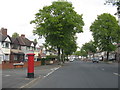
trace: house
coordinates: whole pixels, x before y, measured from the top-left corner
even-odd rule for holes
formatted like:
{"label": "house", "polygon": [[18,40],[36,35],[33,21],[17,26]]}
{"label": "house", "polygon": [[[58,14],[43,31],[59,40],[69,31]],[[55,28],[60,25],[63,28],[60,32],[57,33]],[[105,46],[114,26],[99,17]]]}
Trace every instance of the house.
{"label": "house", "polygon": [[11,46],[10,46],[12,41],[11,40],[10,36],[8,35],[7,34],[7,29],[1,28],[0,33],[0,60],[6,62],[10,60],[9,57],[10,59],[10,52]]}
{"label": "house", "polygon": [[35,60],[37,60],[37,58],[40,58],[40,46],[36,43],[26,38],[24,34],[20,35],[22,36],[17,37],[18,40],[20,45],[20,50],[25,53],[24,54],[23,57],[24,55],[24,60],[22,61],[27,61],[28,57],[27,54],[30,53],[34,53],[35,55]]}
{"label": "house", "polygon": [[40,58],[46,58],[46,51],[44,47],[45,46],[39,46],[40,48]]}
{"label": "house", "polygon": [[41,58],[40,51],[41,53],[41,49],[39,45],[37,44],[39,43],[35,43],[33,42],[35,47],[34,51],[35,57],[36,62],[38,58]]}
{"label": "house", "polygon": [[21,46],[19,41],[18,38],[11,38],[12,42],[11,44],[11,48],[10,52],[11,50],[10,58],[10,62],[20,62],[24,61],[24,55],[25,55],[23,51],[21,50]]}
{"label": "house", "polygon": [[20,35],[22,36],[17,37],[18,43],[19,41],[20,49],[23,53],[24,51],[24,60],[22,61],[26,61],[27,59],[27,54],[29,53],[33,53],[33,49],[32,51],[33,47],[31,47],[31,41],[30,40],[26,38],[24,34]]}

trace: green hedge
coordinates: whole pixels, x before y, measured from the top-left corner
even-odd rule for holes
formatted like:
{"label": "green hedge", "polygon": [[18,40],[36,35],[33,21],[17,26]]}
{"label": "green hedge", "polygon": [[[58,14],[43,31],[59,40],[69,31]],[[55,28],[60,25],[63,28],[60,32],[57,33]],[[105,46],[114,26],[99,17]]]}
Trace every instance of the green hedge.
{"label": "green hedge", "polygon": [[59,56],[53,55],[49,55],[45,57],[47,58],[45,59],[50,60],[54,60]]}
{"label": "green hedge", "polygon": [[57,56],[55,55],[48,55],[50,56],[46,56],[46,58],[38,58],[37,61],[44,61],[53,60],[57,58]]}

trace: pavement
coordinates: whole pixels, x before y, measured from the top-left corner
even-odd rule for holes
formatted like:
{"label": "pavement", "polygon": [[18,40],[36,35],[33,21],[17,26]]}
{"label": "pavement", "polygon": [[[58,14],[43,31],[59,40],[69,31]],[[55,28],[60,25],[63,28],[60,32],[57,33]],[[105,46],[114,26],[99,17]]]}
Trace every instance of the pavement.
{"label": "pavement", "polygon": [[27,87],[35,82],[40,78],[46,77],[46,76],[50,75],[50,73],[55,71],[56,70],[62,66],[55,64],[52,65],[48,65],[38,66],[34,68],[34,78],[27,78],[27,68],[20,68],[12,69],[2,70],[2,88],[25,88],[27,85]]}

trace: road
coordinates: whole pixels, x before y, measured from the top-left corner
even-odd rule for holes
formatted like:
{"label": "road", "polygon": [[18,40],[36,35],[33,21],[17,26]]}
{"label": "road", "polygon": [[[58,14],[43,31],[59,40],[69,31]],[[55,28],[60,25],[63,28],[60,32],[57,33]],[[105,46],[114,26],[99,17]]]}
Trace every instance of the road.
{"label": "road", "polygon": [[102,62],[98,63],[87,62],[83,61],[73,61],[75,62],[70,62],[65,64],[61,67],[51,72],[47,75],[38,79],[37,81],[33,83],[28,87],[26,88],[118,88],[118,77],[120,77],[120,75],[118,75],[118,65],[116,64],[107,64]]}

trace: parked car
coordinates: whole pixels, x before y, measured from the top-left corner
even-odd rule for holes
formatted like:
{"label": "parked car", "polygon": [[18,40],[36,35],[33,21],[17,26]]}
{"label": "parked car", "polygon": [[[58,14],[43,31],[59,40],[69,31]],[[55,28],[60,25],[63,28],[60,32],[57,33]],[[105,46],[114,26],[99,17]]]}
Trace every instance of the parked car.
{"label": "parked car", "polygon": [[72,62],[74,61],[74,60],[73,58],[68,61]]}
{"label": "parked car", "polygon": [[95,57],[96,58],[92,58],[92,62],[95,63],[93,62],[99,63],[99,58]]}

